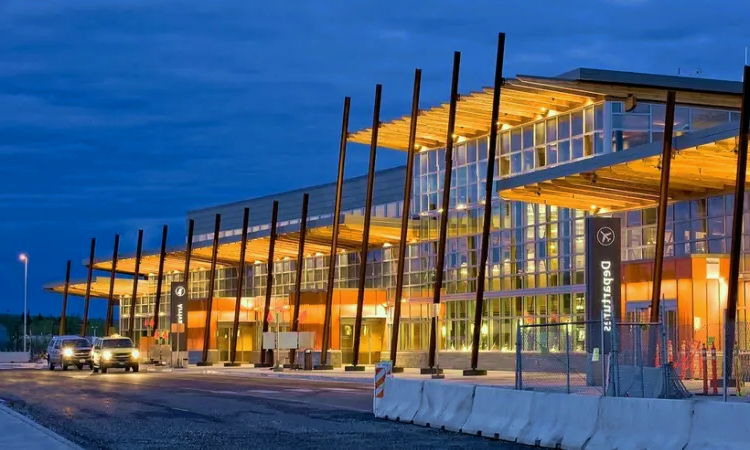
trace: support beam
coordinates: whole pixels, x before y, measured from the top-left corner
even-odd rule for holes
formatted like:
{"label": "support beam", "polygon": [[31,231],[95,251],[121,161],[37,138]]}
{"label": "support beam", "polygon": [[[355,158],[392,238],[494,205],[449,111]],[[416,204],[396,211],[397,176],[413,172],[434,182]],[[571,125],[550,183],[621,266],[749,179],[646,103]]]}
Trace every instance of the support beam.
{"label": "support beam", "polygon": [[330,338],[330,333],[335,270],[336,264],[338,240],[340,221],[341,207],[345,162],[347,140],[348,136],[348,127],[351,97],[345,97],[344,104],[340,142],[339,162],[336,189],[331,246],[329,257],[327,286],[324,319],[320,364],[314,368],[321,370],[328,370],[333,368],[328,363],[327,357]]}
{"label": "support beam", "polygon": [[119,242],[120,238],[119,234],[115,234],[114,245],[112,260],[112,266],[110,274],[110,283],[109,287],[107,311],[105,325],[104,336],[109,336],[113,327],[113,312],[115,299],[114,298],[114,288],[115,284],[117,267],[119,248]]}
{"label": "support beam", "polygon": [[90,303],[91,286],[93,274],[93,267],[95,255],[96,239],[92,238],[91,242],[90,255],[88,267],[87,282],[85,295],[84,300],[84,309],[81,328],[81,336],[86,338],[87,330],[88,318]]}
{"label": "support beam", "polygon": [[211,335],[211,325],[213,298],[214,294],[216,275],[216,261],[219,243],[219,239],[221,220],[221,215],[216,213],[215,220],[215,225],[213,239],[212,254],[212,258],[209,276],[208,292],[206,300],[206,314],[203,345],[201,361],[196,364],[199,366],[210,366],[214,364],[208,361],[208,351]]}
{"label": "support beam", "polygon": [[131,339],[135,345],[139,345],[135,338],[135,313],[138,290],[139,278],[139,273],[142,254],[143,234],[144,232],[141,228],[138,232],[136,255],[134,266],[134,273],[133,288],[130,302],[128,324],[128,330]]}
{"label": "support beam", "polygon": [[[303,197],[301,217],[299,241],[295,279],[294,291],[295,298],[293,308],[293,314],[291,326],[291,331],[295,332],[299,331],[299,322],[301,298],[301,284],[303,275],[304,263],[304,247],[306,238],[309,197],[309,193],[304,193]],[[296,357],[294,349],[291,349],[289,359],[292,369],[296,366],[295,361]]]}
{"label": "support beam", "polygon": [[502,74],[503,70],[505,39],[505,33],[499,33],[491,117],[488,153],[488,160],[485,187],[485,198],[482,234],[482,241],[480,253],[475,304],[475,311],[471,358],[471,366],[470,370],[464,370],[463,375],[470,376],[486,375],[488,371],[478,369],[478,355],[481,336],[482,318],[484,299],[486,269],[488,262],[488,255],[490,244],[490,228],[492,216],[492,204],[494,181],[494,171],[497,145],[498,125],[501,91],[503,80]]}
{"label": "support beam", "polygon": [[186,251],[184,271],[183,280],[185,282],[188,299],[189,301],[190,295],[189,277],[190,275],[190,266],[192,257],[192,253],[194,230],[194,220],[190,218],[188,225],[188,233],[186,245]]}
{"label": "support beam", "polygon": [[237,291],[235,301],[235,305],[230,354],[230,361],[223,365],[230,367],[240,366],[240,363],[236,362],[236,357],[239,322],[240,310],[244,279],[245,275],[245,257],[249,223],[249,208],[245,207],[243,211],[242,234],[239,257],[239,261],[237,277]]}
{"label": "support beam", "polygon": [[374,182],[378,139],[378,132],[380,121],[380,114],[382,91],[382,85],[377,84],[375,91],[375,100],[373,114],[373,126],[371,136],[370,152],[367,183],[365,205],[365,210],[363,228],[363,239],[361,253],[360,252],[357,304],[355,323],[353,347],[353,365],[345,367],[345,371],[363,371],[364,367],[358,365],[359,361],[359,352],[361,340],[362,321],[368,253],[369,247],[369,237],[372,209],[372,201],[374,186]]}
{"label": "support beam", "polygon": [[[267,271],[266,288],[263,315],[263,334],[269,330],[269,323],[268,316],[270,312],[272,291],[273,287],[274,257],[274,253],[277,236],[277,226],[279,202],[274,200],[272,208],[271,225],[270,233],[269,250],[267,262]],[[261,350],[260,364],[257,364],[256,367],[269,367],[273,364],[273,360],[267,360],[267,356],[265,351]],[[275,359],[280,356],[274,355]]]}
{"label": "support beam", "polygon": [[458,99],[458,88],[460,65],[460,52],[455,52],[454,57],[451,90],[449,108],[448,126],[446,140],[445,163],[445,170],[443,186],[442,211],[440,217],[440,222],[437,260],[435,278],[433,302],[433,308],[431,319],[428,369],[422,368],[422,374],[432,374],[436,372],[435,376],[439,376],[439,370],[436,366],[437,332],[438,317],[435,313],[439,309],[444,272],[448,217],[450,203],[449,201],[453,162],[454,132],[455,128],[456,106]]}
{"label": "support beam", "polygon": [[650,314],[650,320],[653,324],[659,321],[664,249],[665,245],[666,215],[669,198],[669,182],[673,148],[672,150],[674,120],[676,101],[676,91],[668,91],[667,98],[663,144],[661,162],[660,194],[657,212],[656,244],[653,279],[652,304]]}
{"label": "support beam", "polygon": [[59,335],[66,335],[66,325],[67,305],[69,288],[70,284],[71,262],[69,259],[66,266],[66,271],[65,282],[63,290],[62,308],[59,326]]}
{"label": "support beam", "polygon": [[409,137],[408,143],[403,205],[399,246],[397,258],[397,269],[391,342],[390,347],[390,359],[392,363],[392,371],[398,373],[403,372],[403,368],[396,365],[398,346],[405,266],[405,259],[407,248],[407,240],[411,210],[410,205],[412,193],[414,165],[416,156],[415,145],[419,107],[419,101],[421,85],[421,69],[416,69],[415,71]]}
{"label": "support beam", "polygon": [[156,288],[152,331],[156,333],[160,326],[159,319],[160,306],[161,300],[163,279],[164,275],[164,263],[166,256],[166,249],[168,233],[168,226],[164,224],[163,229],[157,275],[157,284]]}
{"label": "support beam", "polygon": [[729,271],[725,337],[724,362],[724,395],[726,401],[727,387],[727,382],[733,373],[736,321],[738,298],[739,268],[741,254],[742,232],[747,161],[748,157],[748,135],[750,131],[750,83],[750,66],[745,65],[743,79],[743,91],[740,118],[736,180],[733,211],[732,234]]}

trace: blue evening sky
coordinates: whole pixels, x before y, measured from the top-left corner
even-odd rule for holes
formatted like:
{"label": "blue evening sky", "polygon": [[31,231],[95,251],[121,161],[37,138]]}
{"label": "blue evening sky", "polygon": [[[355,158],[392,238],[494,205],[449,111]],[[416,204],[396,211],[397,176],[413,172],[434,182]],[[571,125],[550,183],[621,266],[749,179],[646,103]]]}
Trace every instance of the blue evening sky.
{"label": "blue evening sky", "polygon": [[[88,254],[90,238],[97,237],[97,255],[111,255],[114,233],[122,234],[121,251],[134,252],[137,228],[145,228],[146,248],[158,248],[162,223],[170,224],[170,246],[185,242],[185,211],[330,181],[335,179],[342,99],[353,96],[351,130],[369,126],[375,83],[383,83],[383,119],[408,114],[414,67],[423,68],[422,108],[447,100],[453,50],[462,50],[461,92],[492,84],[497,32],[507,32],[506,77],[519,73],[553,76],[580,66],[670,74],[700,68],[704,78],[740,79],[745,45],[750,45],[750,3],[739,0],[669,2],[665,0],[472,1],[340,0],[255,2],[246,0],[0,0],[0,312],[22,310],[23,270],[17,254],[30,253],[30,313],[59,314],[60,296],[42,292],[42,284],[63,279],[66,259],[74,262],[74,278],[86,278],[81,263]],[[366,173],[367,148],[352,144],[348,156],[347,177]],[[384,150],[379,153],[379,169],[405,163],[404,153]],[[73,297],[69,312],[81,313],[83,300]],[[94,302],[93,316],[103,315],[103,302]]]}

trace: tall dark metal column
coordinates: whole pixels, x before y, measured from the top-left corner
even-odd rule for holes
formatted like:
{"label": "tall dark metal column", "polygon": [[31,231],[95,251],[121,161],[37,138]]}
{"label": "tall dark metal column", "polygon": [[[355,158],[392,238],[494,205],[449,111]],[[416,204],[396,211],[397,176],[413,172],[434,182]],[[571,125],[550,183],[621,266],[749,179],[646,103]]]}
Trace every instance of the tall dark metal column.
{"label": "tall dark metal column", "polygon": [[213,240],[211,263],[209,277],[208,292],[206,302],[206,316],[204,332],[204,338],[201,361],[196,364],[199,366],[210,366],[214,364],[208,361],[208,350],[211,334],[210,330],[215,281],[216,277],[217,254],[219,245],[219,239],[221,220],[221,215],[216,213],[215,220],[215,224]]}
{"label": "tall dark metal column", "polygon": [[478,358],[481,335],[482,315],[483,311],[486,269],[488,262],[488,255],[490,244],[490,228],[492,216],[492,204],[494,180],[494,170],[497,145],[498,123],[501,92],[503,81],[503,72],[505,37],[505,33],[499,33],[491,117],[487,167],[485,187],[485,198],[482,235],[482,245],[480,251],[475,307],[471,360],[471,369],[463,371],[463,375],[468,376],[486,375],[488,371],[478,368]]}
{"label": "tall dark metal column", "polygon": [[164,264],[166,256],[166,248],[168,232],[168,225],[163,226],[162,240],[161,244],[159,262],[157,276],[157,284],[156,289],[153,322],[153,332],[157,331],[159,328],[159,315],[162,292],[162,288],[164,273]]}
{"label": "tall dark metal column", "polygon": [[[272,209],[272,213],[267,270],[266,290],[265,297],[263,323],[263,333],[269,331],[269,324],[268,315],[270,311],[273,285],[274,259],[274,253],[277,231],[278,210],[279,202],[274,200]],[[262,350],[260,363],[255,367],[270,367],[274,361],[267,361],[266,352]]]}
{"label": "tall dark metal column", "polygon": [[750,77],[750,66],[744,66],[743,89],[738,142],[738,158],[736,176],[736,184],[734,198],[732,233],[728,287],[725,339],[726,344],[724,352],[725,381],[733,375],[733,370],[736,322],[738,296],[739,266],[741,255],[742,229],[744,213],[744,201],[747,163],[748,159],[748,135],[750,131]]}
{"label": "tall dark metal column", "polygon": [[339,162],[336,189],[331,247],[329,258],[326,300],[320,362],[320,364],[314,368],[322,371],[332,369],[332,365],[329,365],[327,358],[330,341],[332,305],[337,254],[343,184],[345,164],[346,148],[348,136],[348,127],[351,97],[345,97],[340,142]]}
{"label": "tall dark metal column", "polygon": [[397,274],[394,301],[394,308],[390,349],[390,359],[392,363],[392,371],[398,373],[403,372],[403,368],[396,366],[403,290],[403,284],[405,268],[405,259],[407,248],[407,240],[410,221],[410,205],[412,193],[414,165],[416,156],[415,149],[416,132],[419,109],[419,100],[421,85],[421,69],[415,69],[413,95],[410,122],[410,130],[407,153],[407,159],[400,238],[397,258]]}
{"label": "tall dark metal column", "polygon": [[245,260],[249,220],[249,208],[245,207],[243,212],[242,233],[240,248],[237,278],[237,292],[235,300],[235,306],[233,323],[231,347],[230,352],[230,362],[223,364],[229,368],[242,365],[236,362],[237,340],[239,335],[238,331],[239,325],[239,319],[241,302],[243,285],[245,274]]}
{"label": "tall dark metal column", "polygon": [[369,237],[372,209],[372,199],[374,187],[375,168],[376,164],[378,131],[380,123],[380,112],[382,92],[382,85],[378,84],[375,90],[375,101],[373,115],[373,123],[371,137],[370,153],[367,184],[366,194],[362,249],[360,255],[360,263],[357,303],[354,334],[353,349],[353,365],[345,367],[345,371],[363,371],[364,367],[358,365],[359,361],[359,352],[361,340],[362,321],[368,253],[369,247]]}
{"label": "tall dark metal column", "polygon": [[[439,305],[444,274],[445,252],[446,246],[450,191],[452,177],[454,136],[456,113],[458,97],[458,88],[460,65],[460,52],[455,52],[454,57],[448,121],[445,156],[445,171],[443,187],[442,209],[440,219],[439,237],[433,301],[433,305]],[[436,348],[437,344],[437,318],[435,314],[431,314],[429,357],[429,369],[422,368],[422,374],[434,374]]]}
{"label": "tall dark metal column", "polygon": [[134,267],[134,273],[133,286],[129,312],[128,331],[130,333],[130,337],[137,346],[138,344],[135,339],[135,314],[138,291],[138,286],[140,278],[140,266],[142,253],[143,235],[143,231],[141,228],[138,232],[136,255]]}
{"label": "tall dark metal column", "polygon": [[188,225],[188,233],[186,245],[186,251],[184,271],[183,280],[185,284],[185,288],[187,292],[188,300],[190,297],[190,289],[189,282],[190,268],[192,252],[194,231],[194,220],[190,218]]}
{"label": "tall dark metal column", "polygon": [[[673,132],[676,103],[676,94],[673,90],[667,93],[667,100],[665,118],[665,124],[661,162],[660,194],[657,217],[656,243],[653,278],[651,311],[650,312],[650,322],[655,323],[659,321],[663,267],[663,257],[665,244],[666,216],[667,206],[669,199],[669,181],[672,156]],[[653,365],[656,361],[656,350],[658,338],[658,327],[651,327],[648,337],[649,341],[647,354],[648,364]]]}
{"label": "tall dark metal column", "polygon": [[[294,291],[295,293],[295,301],[293,307],[293,314],[291,326],[291,331],[295,332],[299,331],[299,320],[301,300],[301,285],[304,267],[304,248],[306,238],[309,194],[305,193],[303,197],[301,217],[299,241]],[[292,367],[296,367],[295,360],[295,351],[293,348],[290,352],[289,360]]]}
{"label": "tall dark metal column", "polygon": [[107,315],[106,315],[104,335],[109,336],[113,327],[114,292],[119,249],[119,242],[120,236],[116,233],[114,241],[114,246],[112,260],[112,264],[110,276],[110,282],[108,296]]}
{"label": "tall dark metal column", "polygon": [[656,237],[655,259],[654,264],[653,281],[652,302],[650,316],[650,321],[654,323],[659,321],[664,249],[665,245],[666,215],[669,198],[669,186],[670,172],[673,149],[673,132],[676,101],[676,95],[675,91],[668,91],[667,98],[663,144],[661,159],[660,198],[659,197]]}
{"label": "tall dark metal column", "polygon": [[65,281],[63,291],[62,308],[59,327],[59,335],[66,335],[66,322],[67,306],[69,287],[70,283],[71,261],[69,260],[67,261]]}
{"label": "tall dark metal column", "polygon": [[86,338],[87,330],[87,326],[90,303],[91,286],[93,275],[93,268],[95,255],[96,239],[92,237],[91,245],[89,262],[88,266],[87,283],[85,295],[84,300],[84,310],[83,314],[81,336]]}

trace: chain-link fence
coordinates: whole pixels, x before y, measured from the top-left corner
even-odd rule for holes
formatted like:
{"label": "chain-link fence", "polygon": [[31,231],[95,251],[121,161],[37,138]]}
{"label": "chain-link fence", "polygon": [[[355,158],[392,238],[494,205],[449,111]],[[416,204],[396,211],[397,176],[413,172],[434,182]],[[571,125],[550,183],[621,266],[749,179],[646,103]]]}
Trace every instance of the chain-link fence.
{"label": "chain-link fence", "polygon": [[540,324],[519,324],[517,329],[516,352],[516,389],[539,390],[573,393],[588,393],[601,394],[603,390],[603,383],[606,366],[599,349],[586,348],[586,336],[601,335],[601,322],[567,322]]}

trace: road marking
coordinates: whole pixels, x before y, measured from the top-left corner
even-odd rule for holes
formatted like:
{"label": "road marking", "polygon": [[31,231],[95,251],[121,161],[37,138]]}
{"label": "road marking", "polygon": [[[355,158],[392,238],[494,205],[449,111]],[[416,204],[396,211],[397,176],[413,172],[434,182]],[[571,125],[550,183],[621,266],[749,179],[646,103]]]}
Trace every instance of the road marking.
{"label": "road marking", "polygon": [[336,391],[349,392],[354,391],[357,389],[345,388],[322,388],[323,390],[332,391]]}
{"label": "road marking", "polygon": [[248,390],[245,392],[249,393],[262,394],[275,394],[279,393],[279,391],[267,390]]}
{"label": "road marking", "polygon": [[311,389],[296,388],[290,388],[292,389],[287,389],[285,390],[289,392],[293,392],[306,393],[315,392],[315,390]]}
{"label": "road marking", "polygon": [[187,409],[179,408],[175,407],[170,408],[177,411],[186,412],[191,412]]}

